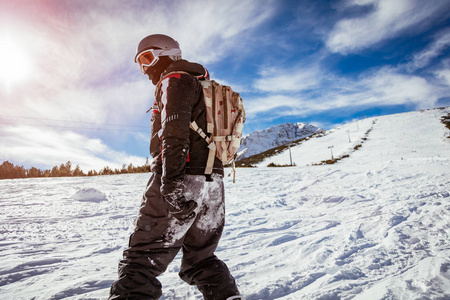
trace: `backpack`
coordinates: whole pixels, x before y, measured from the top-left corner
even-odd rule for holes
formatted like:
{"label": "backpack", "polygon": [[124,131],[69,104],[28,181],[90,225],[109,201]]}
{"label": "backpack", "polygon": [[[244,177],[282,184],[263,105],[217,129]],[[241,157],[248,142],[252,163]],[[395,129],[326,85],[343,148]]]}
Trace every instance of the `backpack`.
{"label": "backpack", "polygon": [[[207,128],[206,133],[199,127],[195,121],[190,123],[190,128],[198,133],[208,144],[209,152],[205,171],[205,175],[209,175],[212,173],[215,157],[219,158],[224,165],[231,163],[232,170],[228,176],[233,172],[233,182],[235,182],[235,162],[241,143],[243,128],[245,120],[245,112],[242,99],[239,94],[233,91],[231,87],[220,84],[213,80],[206,79],[200,80],[203,90],[203,96],[206,108],[206,114]],[[175,73],[190,74],[182,71],[176,71],[163,76],[166,77],[171,74]]]}
{"label": "backpack", "polygon": [[202,129],[198,127],[195,121],[191,123],[190,127],[201,135],[208,144],[210,151],[208,158],[205,174],[211,174],[214,161],[214,155],[222,161],[223,165],[231,163],[233,178],[233,182],[235,182],[235,161],[237,157],[237,153],[241,145],[242,133],[245,120],[245,112],[242,99],[239,94],[233,91],[231,87],[220,84],[213,80],[202,80],[201,82],[203,89],[204,99],[206,107],[207,131],[209,137],[204,133]]}

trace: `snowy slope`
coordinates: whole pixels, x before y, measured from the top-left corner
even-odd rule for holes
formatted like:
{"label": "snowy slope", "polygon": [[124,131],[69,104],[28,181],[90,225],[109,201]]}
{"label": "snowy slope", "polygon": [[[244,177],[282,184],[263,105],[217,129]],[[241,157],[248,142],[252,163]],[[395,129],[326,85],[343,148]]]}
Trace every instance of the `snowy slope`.
{"label": "snowy slope", "polygon": [[241,155],[239,159],[241,159],[263,152],[267,150],[311,135],[321,130],[321,129],[309,124],[299,122],[295,124],[291,123],[287,123],[275,126],[262,130],[253,132],[243,138],[239,152],[245,151],[245,153]]}
{"label": "snowy slope", "polygon": [[[356,123],[345,125],[320,138],[314,139],[291,149],[298,167],[266,168],[268,160],[258,168],[238,168],[236,184],[226,178],[227,204],[227,224],[217,255],[226,261],[248,299],[450,299],[450,139],[446,138],[448,131],[439,120],[441,115],[450,113],[449,109],[395,115],[360,121],[358,131]],[[0,268],[0,299],[106,299],[110,285],[116,277],[116,268],[133,226],[132,221],[137,212],[148,174],[134,174],[85,178],[64,178],[9,180],[0,180],[0,252],[3,259]],[[164,299],[201,299],[200,293],[177,278],[179,255],[161,278],[164,288]],[[337,155],[350,153],[349,157],[331,165],[310,166],[329,157],[331,144]],[[357,151],[352,152],[354,142],[367,138]],[[282,154],[272,160],[285,162]],[[347,130],[352,140],[349,144]]]}
{"label": "snowy slope", "polygon": [[[299,166],[316,164],[322,161],[331,159],[331,151],[335,159],[347,155],[355,155],[360,158],[358,154],[369,155],[375,160],[398,159],[410,157],[422,157],[424,151],[431,151],[430,155],[438,155],[448,149],[446,143],[442,143],[442,139],[448,134],[439,117],[446,112],[441,110],[432,110],[370,118],[347,124],[326,132],[324,136],[318,137],[291,148],[292,161]],[[271,157],[260,163],[257,167],[263,167],[272,162],[281,165],[290,163],[289,151],[287,150],[277,155]],[[370,151],[354,151],[355,146],[367,147],[365,143],[367,139],[372,142],[377,141],[375,145],[370,145]],[[430,135],[436,130],[443,131],[441,138],[430,139]],[[432,143],[434,147],[429,144]]]}

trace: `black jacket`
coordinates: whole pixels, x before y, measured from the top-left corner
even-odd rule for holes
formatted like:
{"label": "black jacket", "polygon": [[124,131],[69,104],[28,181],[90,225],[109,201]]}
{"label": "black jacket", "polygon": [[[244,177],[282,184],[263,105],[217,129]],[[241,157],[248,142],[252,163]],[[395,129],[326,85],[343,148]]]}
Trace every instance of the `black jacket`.
{"label": "black jacket", "polygon": [[[209,78],[207,71],[201,65],[183,60],[179,60],[171,64],[161,76],[162,80],[158,83],[155,93],[155,102],[152,109],[151,130],[150,153],[154,159],[151,165],[151,171],[162,175],[162,184],[161,191],[163,195],[175,193],[181,195],[184,189],[183,183],[185,174],[200,175],[204,174],[209,151],[206,141],[200,135],[189,128],[190,122],[195,120],[199,127],[206,133],[206,109],[203,98],[203,92],[200,80]],[[223,174],[223,166],[220,160],[215,158],[213,173]],[[176,71],[182,71],[190,74],[171,73]]]}

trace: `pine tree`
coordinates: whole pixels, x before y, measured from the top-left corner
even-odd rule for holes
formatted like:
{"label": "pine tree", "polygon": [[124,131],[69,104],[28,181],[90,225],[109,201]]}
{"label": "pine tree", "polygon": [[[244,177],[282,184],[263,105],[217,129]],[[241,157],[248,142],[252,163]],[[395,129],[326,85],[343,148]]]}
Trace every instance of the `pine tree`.
{"label": "pine tree", "polygon": [[43,176],[43,172],[41,170],[34,167],[33,167],[28,170],[28,177],[34,178],[35,177],[41,177]]}
{"label": "pine tree", "polygon": [[50,174],[51,177],[59,177],[60,175],[60,171],[58,167],[56,166],[54,166],[51,171]]}
{"label": "pine tree", "polygon": [[72,171],[72,176],[85,176],[85,175],[81,169],[80,168],[78,164],[77,164],[73,172]]}
{"label": "pine tree", "polygon": [[14,171],[14,165],[11,163],[7,161],[4,161],[0,167],[0,177],[1,179],[14,178],[13,176],[12,178]]}

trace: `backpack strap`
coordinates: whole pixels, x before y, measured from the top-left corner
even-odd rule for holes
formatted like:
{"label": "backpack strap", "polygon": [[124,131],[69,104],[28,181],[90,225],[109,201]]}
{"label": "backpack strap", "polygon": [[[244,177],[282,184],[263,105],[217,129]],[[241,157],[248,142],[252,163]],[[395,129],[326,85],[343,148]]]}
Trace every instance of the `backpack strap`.
{"label": "backpack strap", "polygon": [[214,136],[212,137],[212,141],[219,142],[221,142],[222,149],[222,153],[220,153],[220,158],[222,162],[224,165],[228,163],[227,152],[227,146],[226,142],[234,141],[237,139],[235,135],[228,135],[226,136]]}
{"label": "backpack strap", "polygon": [[[212,96],[213,97],[209,97],[204,94],[204,102],[207,109],[206,112],[208,114],[208,107],[211,112],[214,112],[214,108],[213,106],[215,102],[213,98],[211,98],[216,96],[215,95],[213,91]],[[207,119],[206,117],[207,123],[207,133],[212,134],[214,134],[214,123],[213,123],[207,120],[210,118],[213,119],[212,116],[209,116],[209,118],[207,114]],[[212,83],[208,80],[204,81],[200,81],[200,82],[202,85],[203,89],[208,89]]]}
{"label": "backpack strap", "polygon": [[199,127],[195,121],[194,121],[190,123],[190,128],[195,131],[207,142],[209,150],[207,161],[207,163],[204,174],[208,175],[212,174],[215,157],[216,149],[215,143],[203,132],[202,128]]}

